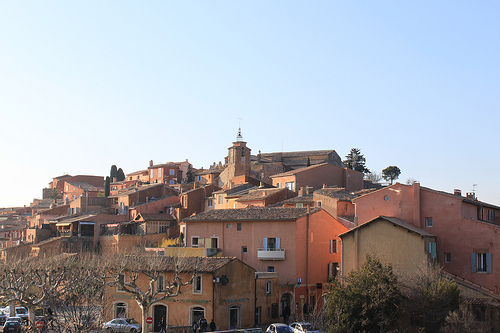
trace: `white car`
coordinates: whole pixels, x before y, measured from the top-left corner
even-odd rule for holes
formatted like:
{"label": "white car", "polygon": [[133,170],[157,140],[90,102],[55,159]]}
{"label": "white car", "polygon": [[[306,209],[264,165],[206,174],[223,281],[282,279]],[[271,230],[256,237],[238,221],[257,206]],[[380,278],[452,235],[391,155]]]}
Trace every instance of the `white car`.
{"label": "white car", "polygon": [[293,331],[291,327],[285,324],[281,323],[272,323],[274,324],[270,324],[266,330],[266,333],[293,333]]}
{"label": "white car", "polygon": [[142,327],[140,323],[139,323],[134,319],[132,319],[116,318],[112,320],[103,324],[103,329],[107,332],[123,332],[138,333],[142,332]]}
{"label": "white car", "polygon": [[290,326],[293,330],[294,333],[320,333],[320,331],[314,328],[312,324],[307,322],[295,322],[291,324],[290,325]]}

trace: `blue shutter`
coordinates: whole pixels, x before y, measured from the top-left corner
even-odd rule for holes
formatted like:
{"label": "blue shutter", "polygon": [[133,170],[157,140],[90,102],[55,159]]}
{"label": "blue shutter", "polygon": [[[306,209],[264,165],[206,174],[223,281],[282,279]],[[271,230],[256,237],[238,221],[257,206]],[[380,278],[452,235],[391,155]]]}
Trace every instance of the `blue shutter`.
{"label": "blue shutter", "polygon": [[264,251],[267,251],[268,241],[268,239],[267,238],[263,238],[263,247]]}
{"label": "blue shutter", "polygon": [[280,249],[280,238],[276,238],[276,249]]}
{"label": "blue shutter", "polygon": [[436,245],[436,242],[431,242],[431,256],[434,260],[437,256]]}
{"label": "blue shutter", "polygon": [[476,253],[471,253],[471,271],[472,273],[476,273],[477,269],[476,264]]}
{"label": "blue shutter", "polygon": [[492,273],[492,254],[490,253],[486,253],[486,265],[487,273]]}

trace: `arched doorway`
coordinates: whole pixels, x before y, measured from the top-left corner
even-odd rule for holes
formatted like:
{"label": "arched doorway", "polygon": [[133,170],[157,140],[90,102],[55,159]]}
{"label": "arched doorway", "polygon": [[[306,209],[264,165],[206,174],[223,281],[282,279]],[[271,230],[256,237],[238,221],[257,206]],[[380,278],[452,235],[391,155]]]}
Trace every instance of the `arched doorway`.
{"label": "arched doorway", "polygon": [[240,328],[241,324],[241,314],[240,307],[236,305],[234,305],[229,308],[229,328],[232,329],[236,329]]}
{"label": "arched doorway", "polygon": [[167,307],[162,304],[158,304],[153,306],[153,327],[152,331],[158,331],[156,330],[159,326],[159,324],[163,317],[167,318],[165,319],[168,324]]}
{"label": "arched doorway", "polygon": [[199,321],[200,319],[205,317],[205,309],[201,307],[194,307],[192,308],[191,309],[191,323],[195,323],[193,322],[199,323]]}

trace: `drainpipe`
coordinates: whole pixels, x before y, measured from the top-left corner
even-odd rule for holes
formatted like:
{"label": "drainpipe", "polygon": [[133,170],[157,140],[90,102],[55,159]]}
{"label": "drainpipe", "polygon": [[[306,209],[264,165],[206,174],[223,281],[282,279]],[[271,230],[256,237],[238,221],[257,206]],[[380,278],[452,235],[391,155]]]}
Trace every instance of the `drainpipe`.
{"label": "drainpipe", "polygon": [[309,283],[308,279],[309,273],[308,266],[309,268],[309,247],[310,217],[310,209],[309,205],[307,209],[306,220],[306,264],[305,281],[306,295],[307,297],[305,301],[306,305],[309,299]]}
{"label": "drainpipe", "polygon": [[257,283],[258,275],[259,274],[255,273],[254,286],[254,326],[256,326],[259,324],[257,320],[256,313],[257,315]]}
{"label": "drainpipe", "polygon": [[212,307],[212,318],[215,322],[216,317],[215,316],[215,285],[216,279],[212,272],[213,282],[213,290]]}

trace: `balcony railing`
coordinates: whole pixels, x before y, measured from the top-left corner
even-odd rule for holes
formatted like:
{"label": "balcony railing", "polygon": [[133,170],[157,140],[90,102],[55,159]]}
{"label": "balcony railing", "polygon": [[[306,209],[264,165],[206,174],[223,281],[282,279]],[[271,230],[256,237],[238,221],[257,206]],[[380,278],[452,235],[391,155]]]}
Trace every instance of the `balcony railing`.
{"label": "balcony railing", "polygon": [[259,261],[260,260],[285,260],[285,250],[283,249],[258,249],[257,253]]}

